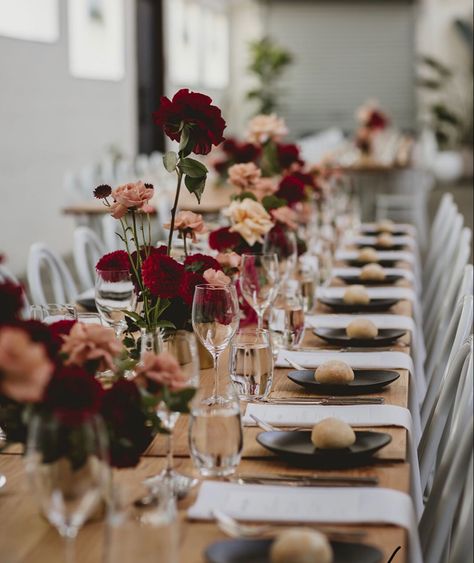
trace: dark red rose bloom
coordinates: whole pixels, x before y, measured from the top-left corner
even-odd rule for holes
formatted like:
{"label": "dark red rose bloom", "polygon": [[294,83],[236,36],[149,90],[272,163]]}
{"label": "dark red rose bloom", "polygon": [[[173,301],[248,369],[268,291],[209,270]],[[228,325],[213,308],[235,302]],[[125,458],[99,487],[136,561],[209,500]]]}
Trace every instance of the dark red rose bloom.
{"label": "dark red rose bloom", "polygon": [[288,237],[286,236],[287,230],[284,226],[279,223],[277,223],[269,232],[267,235],[267,239],[273,247],[278,248],[278,255],[284,258],[288,258],[293,253],[294,247]]}
{"label": "dark red rose bloom", "polygon": [[156,124],[162,126],[164,131],[169,138],[179,142],[181,138],[182,126],[188,127],[194,154],[208,154],[212,147],[220,144],[224,139],[223,134],[226,124],[221,114],[221,110],[216,106],[212,105],[212,99],[204,94],[191,92],[187,89],[180,89],[170,101],[167,97],[162,97],[159,108],[153,115]]}
{"label": "dark red rose bloom", "polygon": [[93,192],[94,197],[98,199],[104,199],[110,196],[112,192],[112,190],[111,186],[104,184],[96,187]]}
{"label": "dark red rose bloom", "polygon": [[191,305],[193,301],[195,288],[198,285],[206,284],[207,283],[201,274],[194,272],[189,271],[185,271],[181,283],[179,287],[179,294],[180,296],[186,304]]}
{"label": "dark red rose bloom", "polygon": [[56,341],[59,350],[60,349],[64,341],[62,337],[64,335],[68,335],[74,325],[78,321],[72,320],[61,320],[50,324],[49,327],[51,333],[52,339]]}
{"label": "dark red rose bloom", "polygon": [[388,125],[389,121],[385,115],[376,110],[373,110],[366,124],[369,129],[374,130],[384,129]]}
{"label": "dark red rose bloom", "polygon": [[23,289],[21,286],[9,281],[0,282],[0,323],[4,323],[16,319],[19,315],[24,303]]}
{"label": "dark red rose bloom", "polygon": [[103,390],[99,382],[82,368],[78,366],[73,365],[69,366],[62,366],[56,370],[46,390],[44,404],[49,409],[66,425],[75,425],[83,422],[92,416],[98,413],[101,407]]}
{"label": "dark red rose bloom", "polygon": [[170,305],[166,309],[160,318],[160,319],[167,320],[173,323],[178,330],[192,330],[191,321],[191,305],[187,303],[180,297],[170,299]]}
{"label": "dark red rose bloom", "polygon": [[17,326],[27,332],[33,342],[43,343],[50,359],[57,362],[57,355],[62,344],[62,341],[54,335],[51,329],[52,325],[48,325],[36,320],[31,320],[21,321],[19,320],[12,324],[13,326]]}
{"label": "dark red rose bloom", "polygon": [[230,250],[234,249],[241,241],[241,236],[237,233],[230,232],[230,227],[223,227],[213,231],[209,235],[209,245],[211,249],[219,251]]}
{"label": "dark red rose bloom", "polygon": [[233,156],[235,153],[239,144],[237,140],[233,138],[226,138],[222,144],[221,147],[223,152],[227,153],[228,155]]}
{"label": "dark red rose bloom", "polygon": [[304,161],[300,158],[300,150],[298,146],[292,143],[288,144],[278,143],[277,146],[277,156],[279,164],[282,169],[286,169],[295,163],[303,165]]}
{"label": "dark red rose bloom", "polygon": [[251,143],[242,143],[238,144],[234,153],[234,163],[243,163],[254,162],[260,157],[261,153],[261,148]]}
{"label": "dark red rose bloom", "polygon": [[102,271],[124,271],[130,269],[130,263],[128,255],[126,251],[122,250],[119,250],[106,254],[100,258],[96,265],[96,269]]}
{"label": "dark red rose bloom", "polygon": [[184,266],[187,271],[192,271],[201,274],[203,274],[206,270],[211,268],[218,271],[222,270],[221,266],[217,260],[210,256],[199,253],[186,257],[184,262]]}
{"label": "dark red rose bloom", "polygon": [[305,186],[302,180],[297,177],[293,175],[287,175],[280,182],[278,191],[275,194],[275,196],[280,198],[285,199],[290,206],[303,200],[305,196]]}
{"label": "dark red rose bloom", "polygon": [[142,276],[144,284],[155,297],[168,298],[176,297],[180,294],[179,290],[184,271],[184,266],[169,256],[155,253],[153,253],[142,263]]}
{"label": "dark red rose bloom", "polygon": [[[146,260],[146,258],[152,255],[167,255],[167,246],[162,245],[157,248],[149,246],[142,246],[140,249],[140,253],[142,262]],[[132,281],[137,292],[139,291],[139,283],[135,274],[133,267],[130,267],[130,272]],[[131,255],[132,262],[136,265],[137,257],[137,251],[134,251]]]}
{"label": "dark red rose bloom", "polygon": [[291,175],[301,180],[304,184],[306,186],[312,187],[314,190],[315,186],[315,182],[314,178],[311,174],[302,172],[300,171],[293,171]]}
{"label": "dark red rose bloom", "polygon": [[217,173],[222,176],[225,175],[230,165],[230,161],[226,160],[218,160],[213,163],[214,168]]}
{"label": "dark red rose bloom", "polygon": [[101,414],[107,426],[110,438],[110,444],[109,448],[112,466],[122,468],[136,466],[140,460],[140,456],[148,446],[152,438],[152,430],[147,423],[147,416],[142,412],[140,394],[134,382],[120,379],[103,395]]}

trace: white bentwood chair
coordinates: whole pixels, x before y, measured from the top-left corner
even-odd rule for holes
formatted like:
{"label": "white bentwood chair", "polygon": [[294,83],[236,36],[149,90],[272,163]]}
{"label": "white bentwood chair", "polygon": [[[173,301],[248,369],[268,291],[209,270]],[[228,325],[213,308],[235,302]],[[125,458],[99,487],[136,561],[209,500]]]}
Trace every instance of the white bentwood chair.
{"label": "white bentwood chair", "polygon": [[45,269],[51,282],[53,295],[53,302],[58,303],[74,303],[78,294],[76,285],[72,276],[65,262],[53,251],[45,243],[37,242],[30,247],[27,269],[27,275],[30,292],[33,303],[37,305],[45,305],[52,300],[47,299],[44,286],[43,287],[42,271]]}
{"label": "white bentwood chair", "polygon": [[94,287],[95,279],[95,266],[97,262],[106,252],[105,247],[103,243],[92,229],[80,226],[76,228],[74,232],[74,243],[73,252],[75,267],[83,291]]}

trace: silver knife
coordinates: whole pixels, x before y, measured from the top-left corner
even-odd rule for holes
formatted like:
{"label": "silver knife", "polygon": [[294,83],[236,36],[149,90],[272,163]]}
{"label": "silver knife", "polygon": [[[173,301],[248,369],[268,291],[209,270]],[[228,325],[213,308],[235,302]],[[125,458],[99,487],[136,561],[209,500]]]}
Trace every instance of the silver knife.
{"label": "silver knife", "polygon": [[269,474],[237,474],[227,478],[228,481],[239,484],[278,484],[282,485],[311,487],[312,486],[377,486],[379,482],[378,477],[325,476],[282,475],[280,474],[273,475]]}

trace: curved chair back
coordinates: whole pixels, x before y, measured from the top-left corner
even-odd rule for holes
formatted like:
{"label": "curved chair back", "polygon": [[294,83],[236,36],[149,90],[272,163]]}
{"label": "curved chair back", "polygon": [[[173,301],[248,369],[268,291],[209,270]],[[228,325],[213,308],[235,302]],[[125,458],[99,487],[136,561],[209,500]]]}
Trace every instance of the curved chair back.
{"label": "curved chair back", "polygon": [[74,234],[74,245],[73,252],[76,271],[78,275],[82,291],[94,287],[95,279],[95,266],[97,262],[105,253],[105,246],[93,230],[84,226],[80,226],[75,229]]}
{"label": "curved chair back", "polygon": [[469,562],[474,560],[474,540],[472,532],[474,526],[473,523],[473,457],[471,456],[470,464],[468,469],[465,487],[462,496],[457,522],[452,534],[451,545],[451,549],[449,555],[449,563],[462,563]]}

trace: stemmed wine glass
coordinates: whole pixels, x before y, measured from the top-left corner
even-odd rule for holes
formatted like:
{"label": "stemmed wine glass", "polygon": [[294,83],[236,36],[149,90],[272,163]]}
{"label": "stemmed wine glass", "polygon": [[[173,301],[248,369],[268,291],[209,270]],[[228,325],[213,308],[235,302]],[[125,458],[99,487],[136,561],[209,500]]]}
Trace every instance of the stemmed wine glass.
{"label": "stemmed wine glass", "polygon": [[37,498],[43,513],[65,541],[67,563],[74,563],[75,555],[75,539],[80,529],[85,522],[97,509],[109,483],[110,471],[108,463],[108,449],[106,431],[100,417],[92,416],[82,421],[68,424],[53,415],[35,415],[30,422],[26,451],[26,471],[33,490]]}
{"label": "stemmed wine glass", "polygon": [[229,344],[239,325],[239,305],[236,290],[233,285],[219,286],[205,284],[196,286],[194,296],[192,308],[192,323],[194,331],[202,343],[212,355],[214,364],[214,400],[218,402],[218,362],[220,354]]}
{"label": "stemmed wine glass", "polygon": [[100,315],[107,325],[113,327],[118,339],[126,327],[125,315],[124,311],[133,309],[135,300],[134,287],[129,270],[109,271],[96,269],[95,298],[96,305]]}
{"label": "stemmed wine glass", "polygon": [[247,301],[257,314],[258,320],[258,328],[263,329],[263,320],[264,314],[269,305],[274,301],[278,293],[281,277],[280,278],[279,262],[277,254],[272,253],[270,254],[244,254],[242,257],[239,282],[242,294]]}
{"label": "stemmed wine glass", "polygon": [[265,235],[263,246],[263,253],[268,254],[274,254],[278,256],[278,262],[281,282],[285,283],[294,274],[298,258],[297,249],[297,240],[294,232],[281,229],[277,230],[273,229]]}

